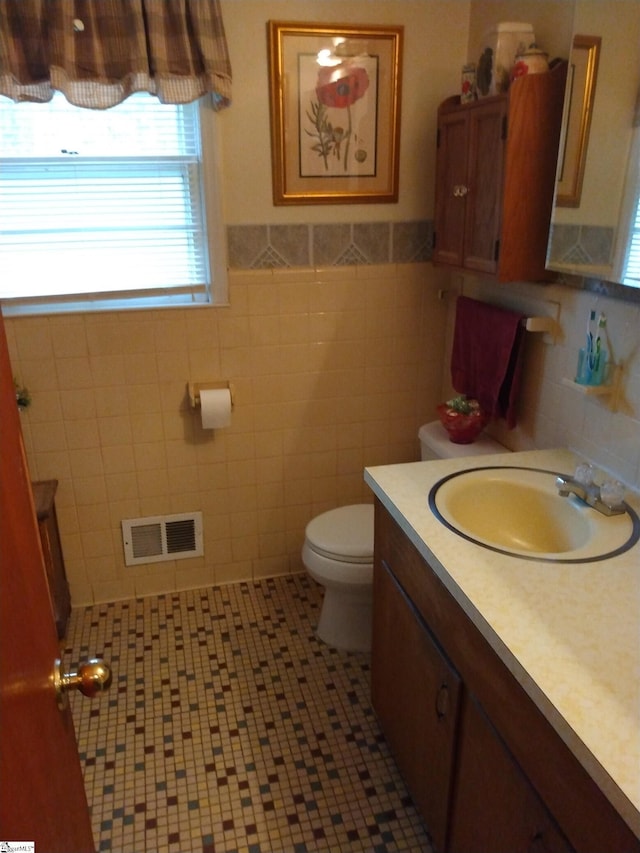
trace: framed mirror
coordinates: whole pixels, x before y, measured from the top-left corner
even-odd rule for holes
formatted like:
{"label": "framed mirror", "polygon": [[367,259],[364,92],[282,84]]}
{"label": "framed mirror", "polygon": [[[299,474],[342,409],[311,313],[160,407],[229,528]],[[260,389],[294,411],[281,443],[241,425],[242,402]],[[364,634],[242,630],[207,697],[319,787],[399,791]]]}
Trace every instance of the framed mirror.
{"label": "framed mirror", "polygon": [[[616,0],[614,15],[612,5],[596,0],[575,0],[574,35],[567,86],[563,131],[559,155],[556,192],[546,267],[559,272],[614,282],[640,288],[640,219],[637,215],[640,195],[640,112],[638,105],[640,86],[640,4],[635,0]],[[638,248],[631,248],[634,231]]]}
{"label": "framed mirror", "polygon": [[579,207],[589,142],[590,128],[596,89],[598,64],[601,40],[600,36],[584,36],[574,35],[569,66],[569,78],[566,89],[567,103],[558,163],[556,197],[556,206]]}

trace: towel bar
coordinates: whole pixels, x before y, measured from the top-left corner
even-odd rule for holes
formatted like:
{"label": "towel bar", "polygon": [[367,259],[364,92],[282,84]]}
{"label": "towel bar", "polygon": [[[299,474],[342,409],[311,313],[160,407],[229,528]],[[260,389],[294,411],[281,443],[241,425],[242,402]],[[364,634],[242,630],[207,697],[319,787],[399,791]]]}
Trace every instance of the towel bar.
{"label": "towel bar", "polygon": [[556,328],[556,323],[554,319],[546,316],[524,318],[522,322],[528,332],[554,333]]}
{"label": "towel bar", "polygon": [[[548,316],[533,316],[531,317],[523,318],[522,323],[526,331],[538,333],[548,333],[555,337],[557,326],[556,320],[552,317]],[[445,288],[441,288],[437,291],[438,299],[442,301],[447,298],[449,294],[453,292]]]}

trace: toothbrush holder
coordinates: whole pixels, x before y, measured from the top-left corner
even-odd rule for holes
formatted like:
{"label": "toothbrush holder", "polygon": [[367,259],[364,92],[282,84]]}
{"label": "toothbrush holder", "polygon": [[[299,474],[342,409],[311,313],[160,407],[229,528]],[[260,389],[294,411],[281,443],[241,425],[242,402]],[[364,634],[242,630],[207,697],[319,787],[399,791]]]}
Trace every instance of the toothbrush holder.
{"label": "toothbrush holder", "polygon": [[588,355],[585,347],[581,348],[579,352],[577,370],[575,379],[576,383],[584,385],[596,386],[606,384],[607,368],[607,350],[601,350],[596,359],[592,354]]}

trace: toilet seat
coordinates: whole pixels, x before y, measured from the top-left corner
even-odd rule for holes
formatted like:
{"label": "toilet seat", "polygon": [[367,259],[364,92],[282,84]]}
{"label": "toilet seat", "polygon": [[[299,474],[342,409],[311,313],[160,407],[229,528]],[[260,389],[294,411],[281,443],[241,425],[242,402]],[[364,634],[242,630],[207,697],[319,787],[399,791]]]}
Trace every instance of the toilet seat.
{"label": "toilet seat", "polygon": [[351,562],[335,557],[328,557],[316,551],[305,541],[302,551],[302,560],[309,574],[319,583],[324,586],[328,584],[347,590],[360,590],[370,588],[372,584],[373,574],[373,560],[371,559],[367,562]]}
{"label": "toilet seat", "polygon": [[305,532],[306,540],[305,544],[314,552],[327,560],[358,565],[369,565],[373,563],[374,511],[372,504],[356,504],[337,508],[326,512],[312,519],[307,526]]}

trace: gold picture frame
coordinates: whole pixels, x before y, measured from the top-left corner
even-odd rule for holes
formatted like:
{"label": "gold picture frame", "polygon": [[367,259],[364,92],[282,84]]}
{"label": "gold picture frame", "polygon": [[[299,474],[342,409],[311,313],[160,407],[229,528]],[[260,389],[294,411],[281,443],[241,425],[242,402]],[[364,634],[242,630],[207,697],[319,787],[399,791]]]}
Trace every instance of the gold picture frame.
{"label": "gold picture frame", "polygon": [[596,36],[574,35],[568,73],[567,90],[568,101],[565,112],[565,123],[558,175],[556,205],[563,207],[579,207],[581,197],[596,87],[598,66],[602,37]]}
{"label": "gold picture frame", "polygon": [[398,187],[403,27],[333,25],[268,21],[268,32],[273,194],[274,205],[369,203],[393,203],[398,201]]}

